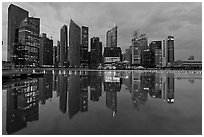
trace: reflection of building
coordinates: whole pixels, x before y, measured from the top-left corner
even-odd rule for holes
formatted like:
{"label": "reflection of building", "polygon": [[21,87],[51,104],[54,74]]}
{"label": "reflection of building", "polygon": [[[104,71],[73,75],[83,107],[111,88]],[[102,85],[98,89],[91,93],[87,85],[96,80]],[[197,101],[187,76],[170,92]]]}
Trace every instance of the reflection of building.
{"label": "reflection of building", "polygon": [[99,72],[89,72],[90,84],[90,99],[93,101],[99,101],[99,98],[102,94],[102,78],[100,74],[99,76]]}
{"label": "reflection of building", "polygon": [[125,81],[128,81],[128,79],[131,79],[132,84],[128,84],[131,85],[130,91],[132,95],[132,99],[135,107],[139,109],[140,104],[145,104],[146,101],[147,103],[148,97],[148,93],[153,98],[159,98],[163,99],[169,103],[174,103],[174,74],[170,74],[152,73],[131,73],[131,76],[126,77]]}
{"label": "reflection of building", "polygon": [[87,72],[82,72],[80,75],[80,110],[81,112],[85,112],[88,111],[88,77]]}
{"label": "reflection of building", "polygon": [[68,96],[68,104],[69,116],[70,120],[80,109],[80,85],[79,87],[80,83],[80,79],[79,72],[72,72],[72,73],[69,77],[69,79],[68,84],[69,82],[68,91],[69,91]]}
{"label": "reflection of building", "polygon": [[60,95],[59,103],[59,107],[62,113],[66,113],[67,109],[67,83],[68,85],[67,80],[67,76],[66,78],[64,74],[60,74],[59,76],[58,74],[59,82],[59,86],[58,84],[59,88],[58,91],[59,89],[59,97]]}
{"label": "reflection of building", "polygon": [[45,75],[44,76],[44,77],[39,78],[39,92],[40,90],[39,95],[39,99],[43,105],[44,104],[46,103],[46,100],[51,99],[53,96],[52,90],[53,88],[52,73],[52,71],[46,71]]}
{"label": "reflection of building", "polygon": [[111,72],[112,71],[108,72],[104,72],[104,90],[106,93],[106,106],[112,110],[112,115],[115,116],[115,114],[117,111],[117,92],[119,92],[121,88],[121,80],[119,76],[120,73],[115,72]]}
{"label": "reflection of building", "polygon": [[8,43],[7,54],[7,61],[13,62],[14,52],[14,46],[17,41],[18,43],[19,27],[22,21],[23,20],[27,17],[28,17],[29,12],[15,5],[11,4],[10,3],[8,10],[8,40],[7,45]]}
{"label": "reflection of building", "polygon": [[42,33],[42,37],[40,38],[40,42],[39,57],[39,63],[41,67],[48,66],[52,66],[53,64],[53,40],[48,38],[47,38],[45,33]]}
{"label": "reflection of building", "polygon": [[69,31],[69,52],[68,57],[69,55],[68,60],[69,58],[70,67],[79,67],[80,65],[80,42],[81,44],[80,39],[81,39],[80,35],[81,33],[80,28],[71,18],[70,22]]}
{"label": "reflection of building", "polygon": [[174,75],[173,73],[171,74],[171,73],[166,75],[162,75],[162,98],[169,103],[174,103]]}
{"label": "reflection of building", "polygon": [[145,85],[147,85],[147,82],[146,82],[144,77],[142,77],[142,74],[138,73],[132,73],[132,86],[131,90],[132,98],[134,105],[137,109],[139,109],[139,105],[141,104],[145,104],[147,100],[147,96],[149,88]]}
{"label": "reflection of building", "polygon": [[26,127],[27,125],[27,121],[35,121],[39,119],[39,108],[38,101],[39,93],[37,85],[38,81],[37,79],[33,79],[31,80],[23,80],[14,84],[12,84],[10,89],[7,92],[7,101],[6,124],[6,130],[8,134],[11,134],[20,130]]}

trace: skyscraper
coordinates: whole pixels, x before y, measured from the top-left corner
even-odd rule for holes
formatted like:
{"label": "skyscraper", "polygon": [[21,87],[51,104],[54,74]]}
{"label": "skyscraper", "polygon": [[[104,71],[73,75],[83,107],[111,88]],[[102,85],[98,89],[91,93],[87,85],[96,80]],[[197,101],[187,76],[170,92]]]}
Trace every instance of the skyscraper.
{"label": "skyscraper", "polygon": [[80,40],[80,32],[81,34],[80,28],[71,18],[70,22],[69,31],[69,55],[68,53],[69,59],[68,57],[69,61],[69,66],[72,67],[79,67],[80,65],[80,43],[81,45]]}
{"label": "skyscraper", "polygon": [[62,67],[67,67],[68,65],[68,61],[67,63],[68,57],[68,38],[67,33],[68,35],[67,30],[67,26],[65,25],[61,27],[60,32],[60,51],[59,66]]}
{"label": "skyscraper", "polygon": [[106,36],[106,47],[117,47],[117,26],[116,26],[110,30],[107,31]]}
{"label": "skyscraper", "polygon": [[91,45],[90,60],[90,68],[92,68],[96,69],[98,67],[102,57],[101,58],[102,52],[102,43],[100,41],[99,37],[95,37],[91,38]]}
{"label": "skyscraper", "polygon": [[40,19],[38,18],[28,17],[24,19],[20,24],[18,32],[18,43],[17,41],[14,48],[14,52],[13,62],[14,62],[16,67],[38,67],[39,65],[39,41],[40,23]]}
{"label": "skyscraper", "polygon": [[8,36],[7,41],[8,39],[7,45],[8,43],[7,52],[7,61],[9,61],[13,62],[14,48],[16,42],[18,42],[18,38],[19,32],[18,34],[20,23],[21,25],[22,20],[23,20],[27,17],[28,17],[29,12],[15,5],[11,4],[10,3],[8,10]]}
{"label": "skyscraper", "polygon": [[142,64],[142,55],[145,49],[146,51],[148,48],[148,40],[145,34],[139,35],[139,31],[137,31],[139,30],[135,31],[132,39],[132,65],[136,65],[137,66]]}
{"label": "skyscraper", "polygon": [[81,29],[81,40],[80,55],[80,66],[84,68],[87,68],[88,66],[88,46],[89,34],[88,30],[89,32],[89,28],[88,27],[82,26]]}
{"label": "skyscraper", "polygon": [[58,67],[57,60],[57,46],[54,46],[53,49],[53,63],[54,67]]}
{"label": "skyscraper", "polygon": [[168,36],[164,41],[163,39],[162,48],[162,67],[166,67],[171,66],[174,61],[174,37],[172,36]]}
{"label": "skyscraper", "polygon": [[116,62],[120,62],[121,60],[121,48],[119,47],[105,47],[104,50],[104,66],[107,68],[113,69],[114,67],[114,65]]}
{"label": "skyscraper", "polygon": [[47,37],[45,33],[42,33],[42,37],[40,39],[40,43],[39,58],[40,65],[41,67],[48,66],[52,66],[53,64],[53,40],[48,38]]}
{"label": "skyscraper", "polygon": [[152,51],[154,55],[154,66],[157,67],[161,67],[162,65],[162,41],[152,41],[149,46],[150,51]]}

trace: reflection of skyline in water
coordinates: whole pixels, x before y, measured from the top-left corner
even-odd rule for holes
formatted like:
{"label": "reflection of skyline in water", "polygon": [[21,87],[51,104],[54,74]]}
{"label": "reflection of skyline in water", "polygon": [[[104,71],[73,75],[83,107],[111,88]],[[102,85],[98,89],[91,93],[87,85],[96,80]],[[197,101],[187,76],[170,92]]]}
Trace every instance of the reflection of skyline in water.
{"label": "reflection of skyline in water", "polygon": [[28,79],[17,82],[9,85],[7,92],[7,104],[6,129],[8,134],[11,134],[22,129],[26,127],[28,121],[34,121],[39,120],[39,103],[43,105],[53,98],[53,92],[56,92],[57,96],[59,100],[59,110],[64,114],[68,115],[69,119],[72,119],[78,113],[84,113],[88,111],[88,103],[89,99],[92,103],[100,101],[100,97],[102,97],[102,90],[104,89],[107,110],[111,110],[112,116],[116,115],[118,106],[117,101],[117,95],[121,90],[122,85],[124,85],[131,95],[131,99],[135,108],[139,109],[141,104],[144,105],[148,100],[148,95],[153,98],[159,98],[169,103],[174,103],[174,74],[146,73],[120,72],[108,71],[104,72],[94,71],[86,72],[88,71],[74,71],[56,70],[51,71],[46,71],[46,74],[41,78]]}

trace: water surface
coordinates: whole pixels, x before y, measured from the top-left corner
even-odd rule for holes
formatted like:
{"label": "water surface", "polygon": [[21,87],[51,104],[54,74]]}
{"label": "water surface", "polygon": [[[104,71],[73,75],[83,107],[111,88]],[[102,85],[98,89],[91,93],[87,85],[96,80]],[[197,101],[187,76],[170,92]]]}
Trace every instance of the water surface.
{"label": "water surface", "polygon": [[36,78],[18,79],[12,82],[7,83],[3,83],[2,100],[2,134],[24,134],[28,135],[39,134],[154,134],[202,134],[202,75],[200,74],[158,72],[132,71],[81,71],[59,70],[47,70],[44,77]]}

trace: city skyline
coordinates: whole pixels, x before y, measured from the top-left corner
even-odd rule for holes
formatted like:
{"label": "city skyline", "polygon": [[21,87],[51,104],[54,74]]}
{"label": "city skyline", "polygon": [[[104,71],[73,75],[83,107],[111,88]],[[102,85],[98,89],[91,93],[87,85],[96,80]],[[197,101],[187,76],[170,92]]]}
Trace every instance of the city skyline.
{"label": "city skyline", "polygon": [[[52,36],[53,40],[53,44],[56,45],[58,40],[60,40],[60,34],[59,30],[63,24],[68,25],[71,18],[80,26],[84,25],[89,27],[90,38],[94,36],[100,37],[104,48],[106,42],[105,35],[107,31],[115,25],[118,26],[118,47],[122,47],[123,53],[131,44],[131,40],[133,33],[136,29],[139,29],[147,35],[148,39],[148,43],[154,40],[163,40],[168,35],[173,35],[175,38],[175,59],[186,59],[190,56],[194,56],[196,60],[202,60],[202,37],[201,39],[202,33],[202,15],[201,11],[202,9],[202,3],[82,3],[21,3],[12,3],[19,6],[24,9],[29,11],[29,16],[33,16],[41,19],[40,24],[40,33],[46,33],[50,37]],[[2,54],[2,59],[6,61],[7,41],[7,32],[8,16],[7,9],[10,3],[5,3],[5,2],[1,4],[3,9],[2,12],[2,26],[2,35],[3,33],[2,39],[3,43]],[[44,7],[47,9],[47,13],[43,11]],[[87,11],[85,12],[79,12],[82,10]],[[66,12],[65,9],[69,11],[70,12]],[[90,48],[90,41],[89,43],[89,50]],[[61,10],[58,10],[60,6]],[[106,9],[101,11],[100,9]],[[159,12],[162,10],[164,12]],[[142,10],[147,9],[149,10]]]}

